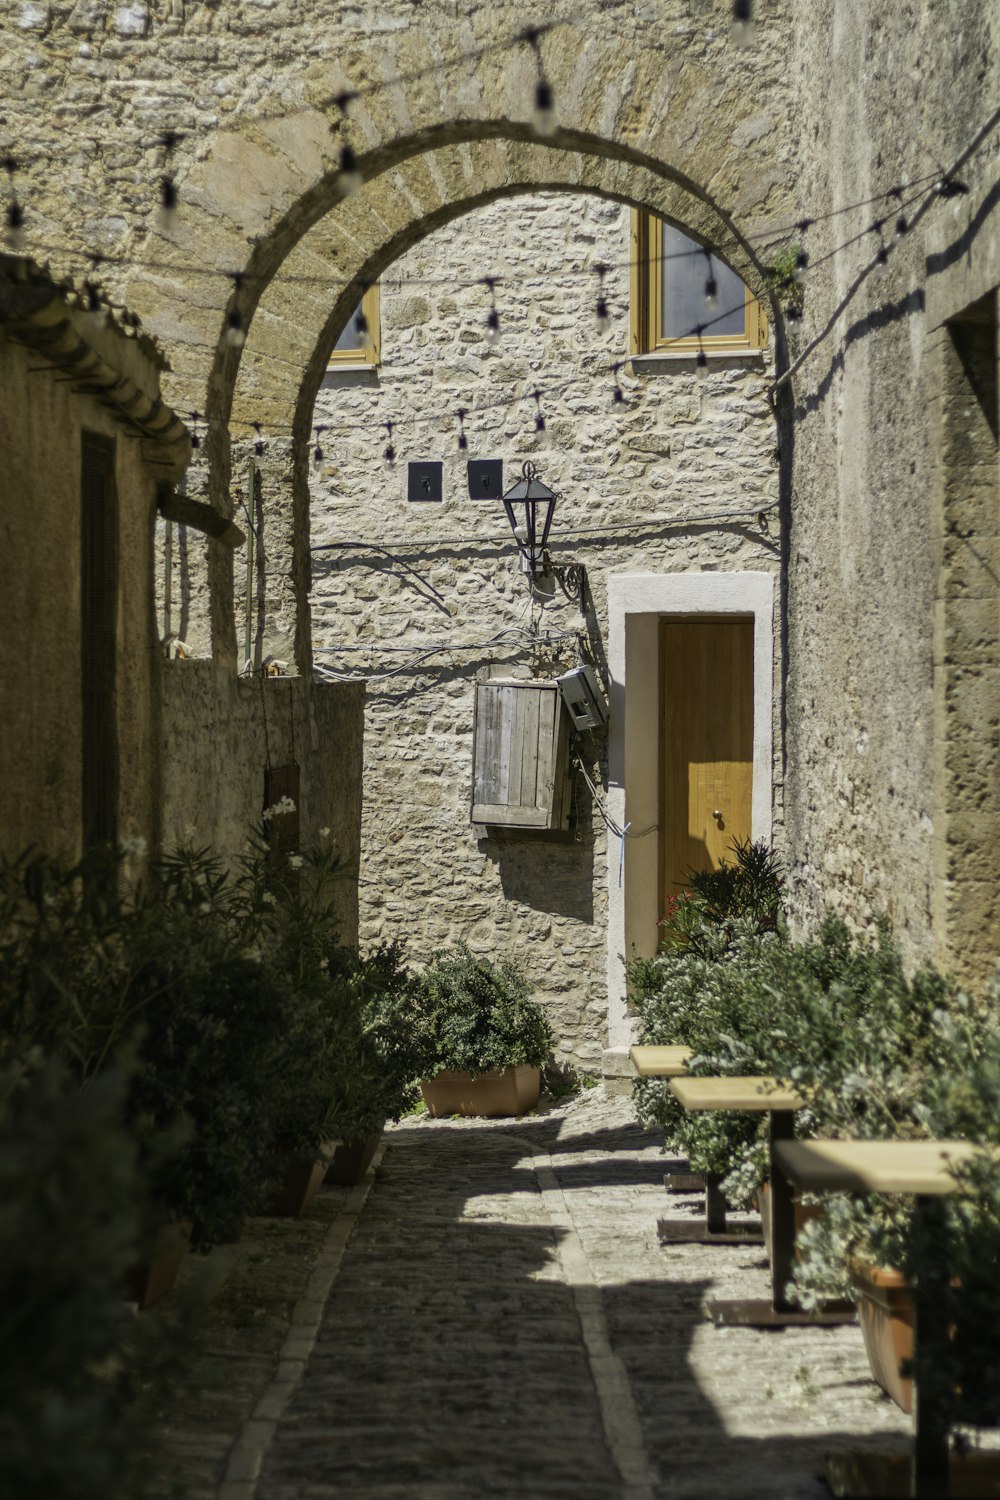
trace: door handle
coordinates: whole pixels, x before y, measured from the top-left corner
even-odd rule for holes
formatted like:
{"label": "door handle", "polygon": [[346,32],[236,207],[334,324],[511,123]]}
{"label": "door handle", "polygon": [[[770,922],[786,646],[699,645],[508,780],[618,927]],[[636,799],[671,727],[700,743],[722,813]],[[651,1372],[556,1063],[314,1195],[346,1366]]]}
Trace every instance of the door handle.
{"label": "door handle", "polygon": [[725,827],[723,814],[720,809],[716,809],[712,815],[717,824],[718,829],[722,830]]}

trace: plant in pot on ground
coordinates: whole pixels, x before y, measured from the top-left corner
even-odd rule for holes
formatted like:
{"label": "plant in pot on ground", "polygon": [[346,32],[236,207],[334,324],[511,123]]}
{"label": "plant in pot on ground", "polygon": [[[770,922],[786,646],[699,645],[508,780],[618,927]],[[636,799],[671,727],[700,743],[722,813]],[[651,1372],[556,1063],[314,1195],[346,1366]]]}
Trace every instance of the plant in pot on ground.
{"label": "plant in pot on ground", "polygon": [[363,956],[344,948],[331,959],[332,990],[340,1017],[348,1023],[341,1031],[338,1077],[330,1114],[335,1134],[340,1140],[327,1173],[327,1181],[345,1184],[361,1181],[373,1156],[386,1121],[397,1120],[411,1109],[418,1096],[417,1080],[424,1061],[415,981],[404,965],[402,943],[381,944]]}
{"label": "plant in pot on ground", "polygon": [[[531,998],[530,987],[520,970],[509,960],[493,961],[462,946],[438,953],[420,977],[417,998],[424,1061],[422,1091],[431,1114],[461,1113],[520,1114],[538,1102],[541,1069],[550,1054],[552,1036],[543,1008]],[[500,1090],[492,1099],[489,1092],[500,1084]]]}

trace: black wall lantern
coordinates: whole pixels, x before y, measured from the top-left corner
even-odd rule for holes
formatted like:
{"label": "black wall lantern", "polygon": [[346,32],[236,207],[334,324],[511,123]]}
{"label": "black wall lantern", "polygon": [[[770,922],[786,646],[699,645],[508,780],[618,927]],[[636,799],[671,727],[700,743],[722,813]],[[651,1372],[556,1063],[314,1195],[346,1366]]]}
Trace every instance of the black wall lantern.
{"label": "black wall lantern", "polygon": [[521,571],[532,575],[545,572],[547,567],[546,545],[557,496],[539,478],[534,464],[528,459],[522,466],[522,479],[501,497],[521,556]]}

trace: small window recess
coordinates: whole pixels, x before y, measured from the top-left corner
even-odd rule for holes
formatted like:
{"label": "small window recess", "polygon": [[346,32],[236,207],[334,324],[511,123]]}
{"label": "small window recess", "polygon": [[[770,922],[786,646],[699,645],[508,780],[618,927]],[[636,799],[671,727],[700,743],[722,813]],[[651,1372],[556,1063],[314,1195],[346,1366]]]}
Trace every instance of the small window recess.
{"label": "small window recess", "polygon": [[[331,371],[338,372],[353,369],[369,369],[381,363],[380,290],[377,281],[365,293],[348,320],[334,349],[329,356],[328,367]],[[358,323],[359,313],[363,319],[363,325],[359,330]]]}
{"label": "small window recess", "polygon": [[[670,222],[641,210],[633,210],[631,224],[631,293],[630,354],[641,362],[672,358],[689,360],[703,350],[706,357],[758,357],[768,341],[767,323],[761,305],[732,268],[706,246],[702,246]],[[708,306],[704,291],[710,279],[716,282],[718,306]],[[692,330],[703,324],[701,336]]]}

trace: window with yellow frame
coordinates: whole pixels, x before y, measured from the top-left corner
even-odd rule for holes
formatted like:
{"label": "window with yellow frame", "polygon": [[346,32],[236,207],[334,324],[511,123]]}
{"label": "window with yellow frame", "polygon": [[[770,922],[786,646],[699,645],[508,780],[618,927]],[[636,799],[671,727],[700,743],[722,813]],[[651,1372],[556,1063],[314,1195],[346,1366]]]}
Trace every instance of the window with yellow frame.
{"label": "window with yellow frame", "polygon": [[655,353],[737,353],[762,349],[767,339],[767,325],[762,308],[742,279],[721,259],[668,221],[641,211],[632,212],[632,282],[631,353]]}
{"label": "window with yellow frame", "polygon": [[379,287],[377,282],[367,290],[345,326],[329,359],[329,365],[334,368],[345,366],[376,365],[380,362],[380,306]]}

